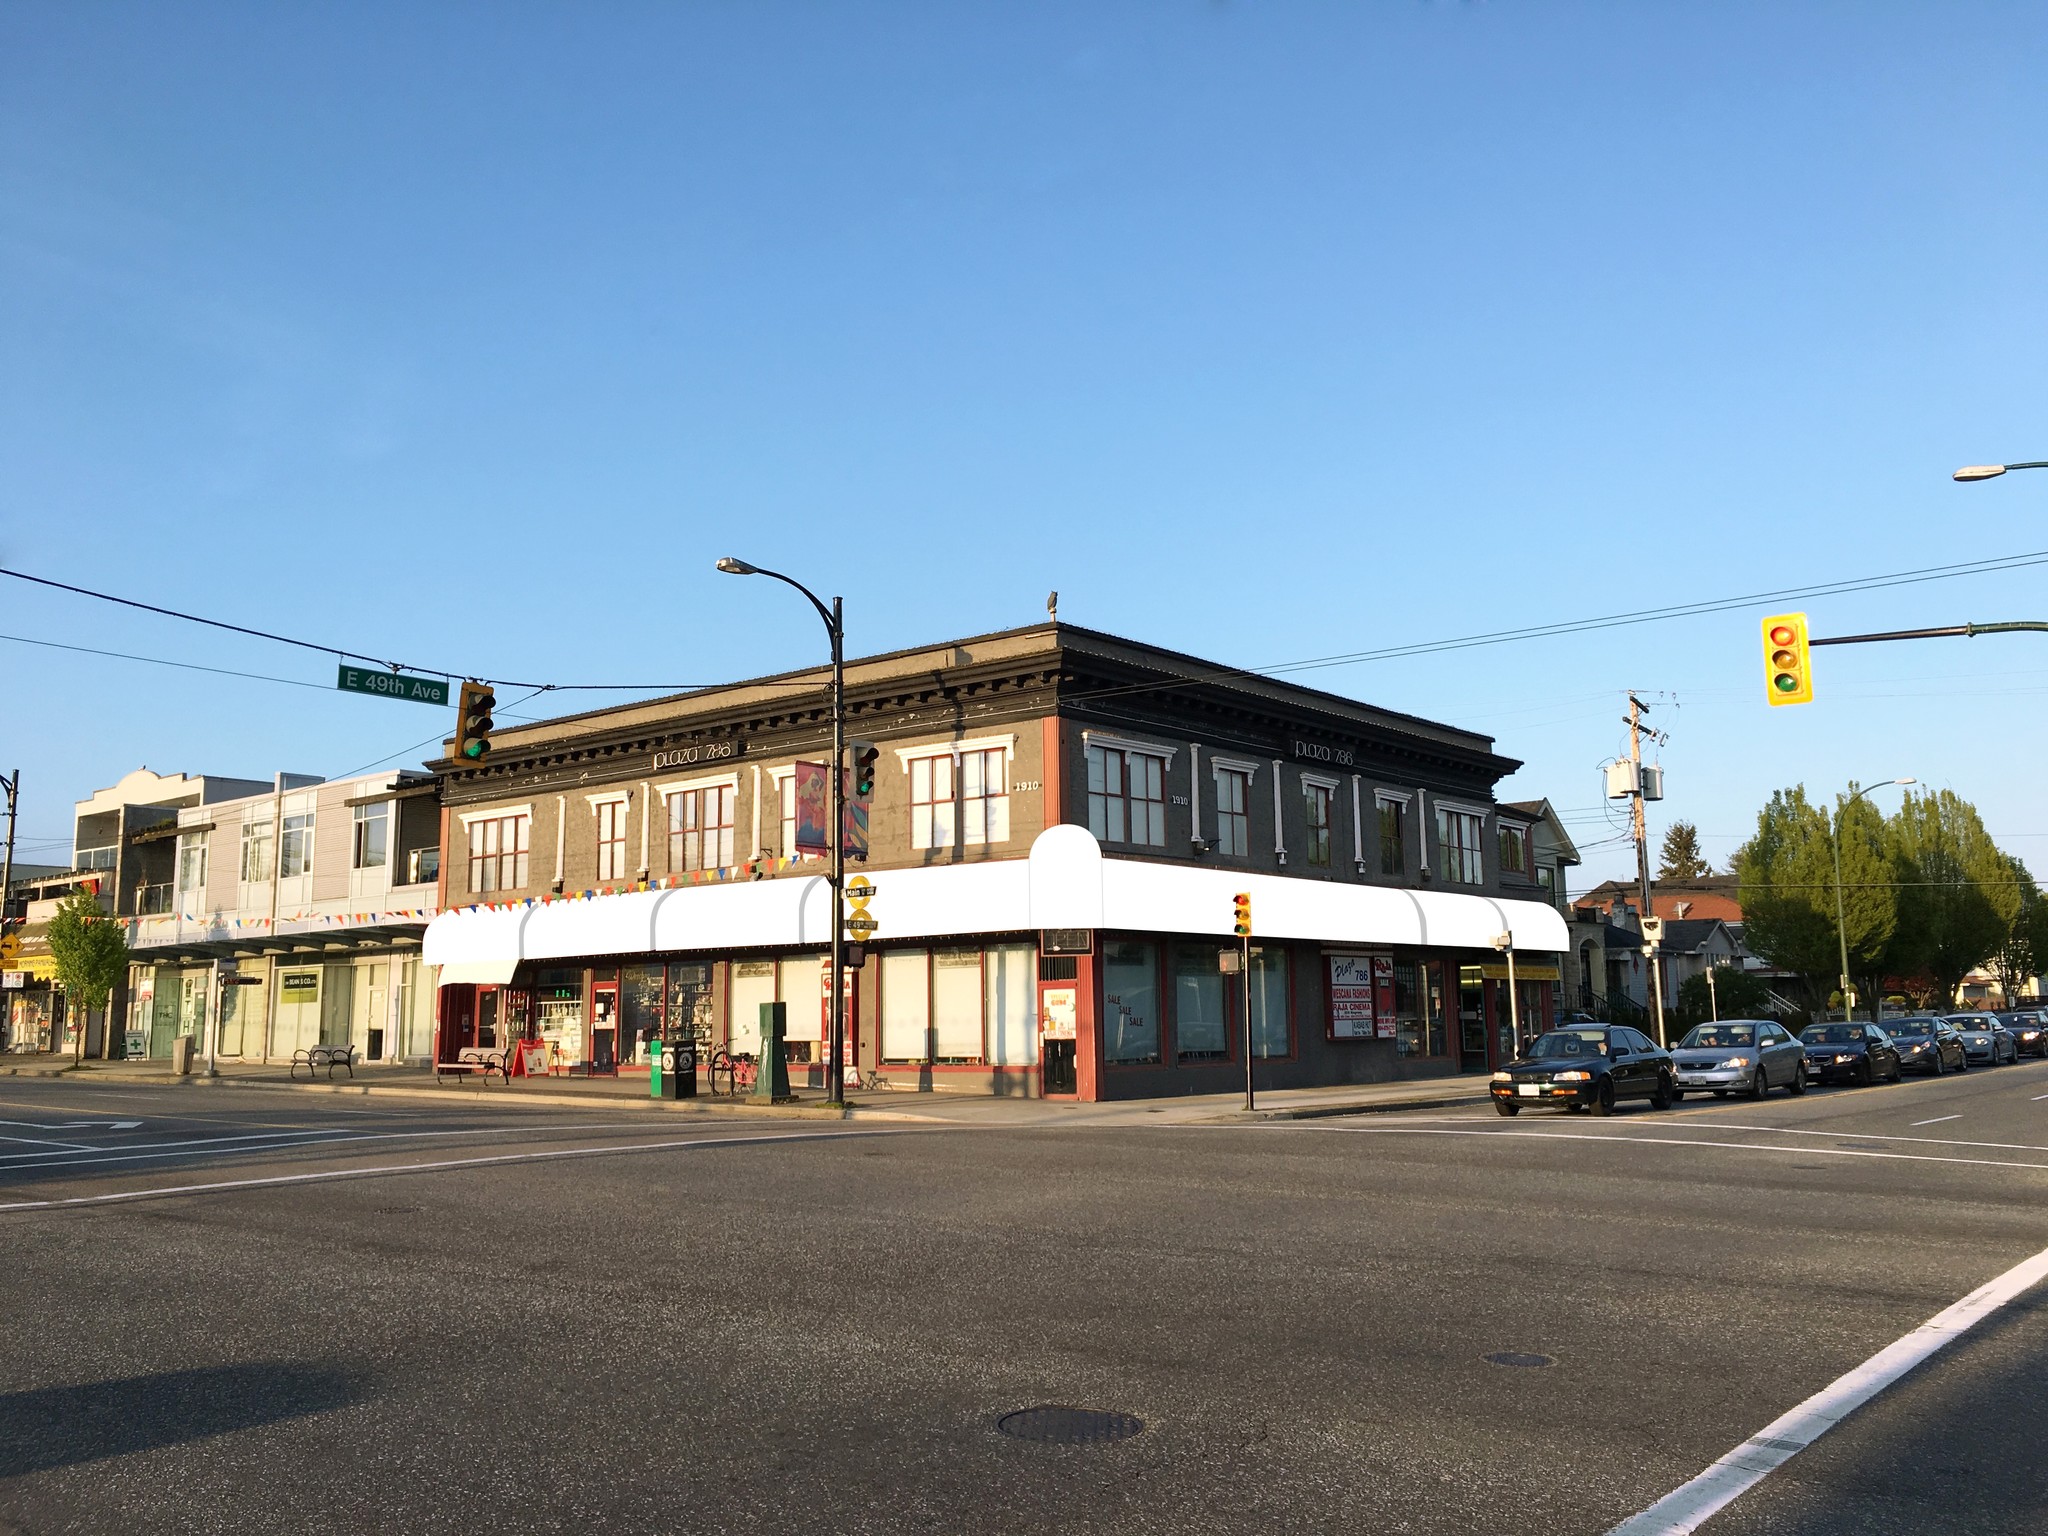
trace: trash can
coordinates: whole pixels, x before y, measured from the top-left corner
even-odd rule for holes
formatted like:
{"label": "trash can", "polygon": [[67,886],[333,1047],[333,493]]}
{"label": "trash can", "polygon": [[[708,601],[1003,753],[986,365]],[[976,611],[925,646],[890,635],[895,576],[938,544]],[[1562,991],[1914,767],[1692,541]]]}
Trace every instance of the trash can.
{"label": "trash can", "polygon": [[191,1071],[194,1037],[187,1034],[173,1037],[171,1053],[171,1068],[174,1075],[187,1075]]}
{"label": "trash can", "polygon": [[691,1042],[664,1042],[658,1042],[651,1054],[650,1091],[654,1098],[673,1100],[695,1097],[697,1092],[694,1048]]}

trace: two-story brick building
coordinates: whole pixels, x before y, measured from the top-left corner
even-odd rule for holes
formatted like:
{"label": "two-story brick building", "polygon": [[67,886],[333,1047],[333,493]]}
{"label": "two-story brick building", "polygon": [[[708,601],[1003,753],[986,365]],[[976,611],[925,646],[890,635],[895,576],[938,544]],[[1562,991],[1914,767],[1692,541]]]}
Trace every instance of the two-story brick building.
{"label": "two-story brick building", "polygon": [[[880,930],[849,986],[852,1060],[892,1085],[1103,1098],[1227,1090],[1242,1079],[1246,1008],[1261,1081],[1278,1087],[1479,1070],[1510,1051],[1509,1019],[1547,1020],[1565,926],[1540,883],[1523,814],[1500,818],[1493,786],[1516,767],[1486,737],[1067,624],[1049,623],[849,663],[849,734],[882,746],[866,865]],[[794,765],[830,755],[828,676],[821,668],[502,730],[486,763],[440,760],[444,913],[428,930],[425,960],[440,967],[441,1051],[544,1037],[557,1061],[607,1071],[644,1061],[649,1040],[688,1033],[742,1055],[758,1049],[758,1004],[788,1003],[792,1076],[819,1082],[825,1019],[824,957],[835,912],[822,861],[795,851]],[[1249,996],[1219,965],[1237,891],[1252,893],[1255,930]],[[1502,935],[1512,934],[1520,992],[1511,1007]]]}

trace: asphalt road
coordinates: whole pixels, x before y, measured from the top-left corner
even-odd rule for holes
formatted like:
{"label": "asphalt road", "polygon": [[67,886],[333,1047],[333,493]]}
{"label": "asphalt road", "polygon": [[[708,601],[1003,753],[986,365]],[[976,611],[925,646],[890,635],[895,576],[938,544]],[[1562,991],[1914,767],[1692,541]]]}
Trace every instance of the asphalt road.
{"label": "asphalt road", "polygon": [[[12,1081],[0,1096],[0,1219],[9,1345],[0,1355],[0,1531],[603,1531],[1600,1533],[1653,1504],[1792,1407],[1981,1284],[2048,1246],[2048,1064],[1878,1088],[1590,1118],[1444,1111],[1250,1126],[909,1127],[335,1101],[291,1092]],[[2048,1300],[2030,1291],[1786,1464],[1703,1527],[1724,1533],[2033,1532],[2048,1522],[2040,1375],[2048,1354]],[[1000,1415],[1045,1403],[1115,1410],[1145,1423],[1116,1445],[1047,1445],[998,1433]],[[1548,1357],[1550,1365],[1491,1365],[1498,1351]]]}

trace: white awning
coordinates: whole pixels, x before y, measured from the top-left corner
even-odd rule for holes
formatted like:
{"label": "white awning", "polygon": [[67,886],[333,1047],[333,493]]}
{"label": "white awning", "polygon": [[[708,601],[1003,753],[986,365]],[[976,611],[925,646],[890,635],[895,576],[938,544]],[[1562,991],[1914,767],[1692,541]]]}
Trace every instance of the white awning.
{"label": "white awning", "polygon": [[436,985],[469,984],[504,985],[512,980],[518,962],[517,957],[475,961],[457,962],[442,966]]}
{"label": "white awning", "polygon": [[[1395,945],[1490,951],[1498,934],[1511,933],[1517,950],[1555,953],[1570,947],[1563,918],[1546,903],[1434,890],[1410,890],[1105,856],[1087,828],[1062,825],[1038,836],[1028,858],[874,873],[870,913],[880,924],[877,941],[957,938],[1058,928],[1230,936],[1235,893],[1251,893],[1255,936],[1376,947]],[[427,929],[422,958],[443,968],[442,983],[471,979],[457,970],[476,964],[643,954],[718,953],[741,949],[823,947],[830,943],[831,892],[821,875],[657,890],[493,910],[460,908],[442,912]]]}

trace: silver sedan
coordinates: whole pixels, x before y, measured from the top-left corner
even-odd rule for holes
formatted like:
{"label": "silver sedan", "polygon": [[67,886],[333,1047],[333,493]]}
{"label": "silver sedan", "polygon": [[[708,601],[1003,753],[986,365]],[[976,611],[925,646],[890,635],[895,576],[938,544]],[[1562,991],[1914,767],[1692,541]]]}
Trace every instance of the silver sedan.
{"label": "silver sedan", "polygon": [[1707,1091],[1720,1098],[1737,1092],[1759,1100],[1775,1087],[1782,1087],[1795,1096],[1804,1092],[1807,1083],[1803,1045],[1782,1026],[1770,1020],[1734,1020],[1696,1026],[1672,1049],[1678,1093]]}

